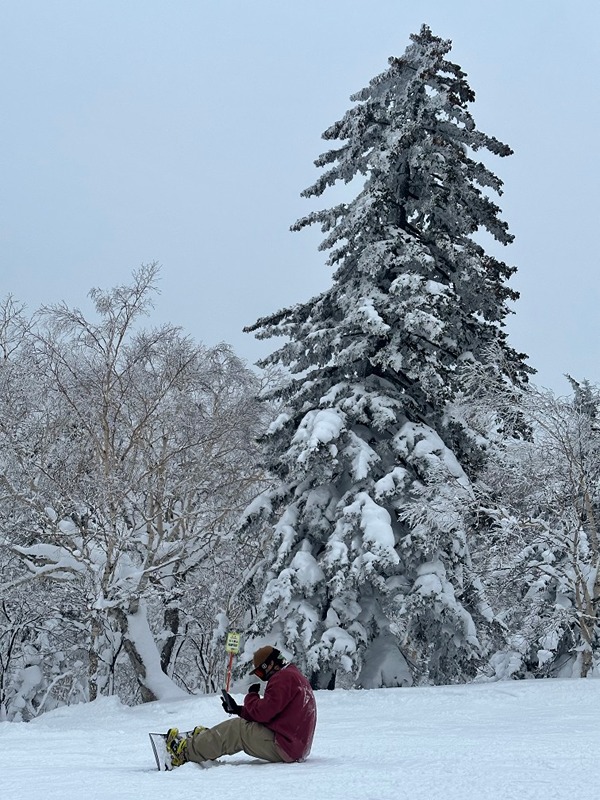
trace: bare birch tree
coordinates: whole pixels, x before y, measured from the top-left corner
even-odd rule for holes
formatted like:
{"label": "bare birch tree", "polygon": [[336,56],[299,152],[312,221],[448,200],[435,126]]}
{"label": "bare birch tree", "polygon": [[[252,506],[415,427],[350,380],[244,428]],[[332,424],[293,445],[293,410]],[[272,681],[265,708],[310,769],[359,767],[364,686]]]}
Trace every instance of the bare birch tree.
{"label": "bare birch tree", "polygon": [[[488,596],[495,598],[496,619],[504,626],[504,643],[491,661],[496,675],[503,677],[531,674],[542,676],[587,676],[592,669],[598,669],[600,652],[600,423],[600,392],[589,384],[572,381],[573,397],[556,397],[553,392],[532,387],[517,390],[505,384],[491,383],[482,369],[473,367],[470,399],[458,412],[490,442],[487,466],[477,487],[480,529],[476,554],[479,563],[484,562]],[[517,429],[530,432],[528,436],[516,436]],[[512,418],[513,430],[507,430],[506,421]],[[505,425],[497,425],[501,412]]]}
{"label": "bare birch tree", "polygon": [[[28,339],[26,358],[35,386],[20,424],[12,414],[2,432],[4,457],[0,483],[21,517],[17,533],[3,540],[27,571],[3,589],[43,580],[77,586],[81,601],[81,615],[89,624],[89,698],[108,691],[116,656],[123,649],[128,655],[143,701],[181,693],[175,661],[182,634],[182,619],[195,611],[189,605],[192,585],[201,568],[219,558],[219,548],[228,544],[236,517],[261,477],[254,465],[254,436],[259,417],[253,398],[257,380],[227,346],[201,347],[169,324],[153,330],[138,330],[139,320],[150,310],[158,269],[154,263],[135,272],[131,285],[90,292],[97,316],[94,320],[63,304],[42,310]],[[193,586],[193,603],[201,604],[208,595],[202,586]]]}

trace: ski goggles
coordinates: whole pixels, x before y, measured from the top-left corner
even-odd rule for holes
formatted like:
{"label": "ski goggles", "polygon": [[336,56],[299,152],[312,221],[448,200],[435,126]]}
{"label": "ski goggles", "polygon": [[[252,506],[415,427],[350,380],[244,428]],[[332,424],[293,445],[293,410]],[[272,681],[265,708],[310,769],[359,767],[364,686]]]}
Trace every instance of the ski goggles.
{"label": "ski goggles", "polygon": [[260,680],[265,681],[272,665],[267,662],[264,662],[252,670],[250,674],[256,675]]}
{"label": "ski goggles", "polygon": [[260,680],[265,681],[267,672],[262,666],[260,666],[256,668],[250,673],[256,675]]}

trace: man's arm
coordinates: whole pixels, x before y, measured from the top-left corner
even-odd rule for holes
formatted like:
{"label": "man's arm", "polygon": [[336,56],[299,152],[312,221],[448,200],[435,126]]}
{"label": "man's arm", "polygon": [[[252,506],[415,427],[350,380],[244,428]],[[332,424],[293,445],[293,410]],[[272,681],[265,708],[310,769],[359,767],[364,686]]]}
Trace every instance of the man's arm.
{"label": "man's arm", "polygon": [[263,699],[257,692],[248,693],[245,697],[241,715],[244,719],[265,724],[271,721],[286,708],[293,696],[295,688],[288,680],[278,674],[268,682]]}

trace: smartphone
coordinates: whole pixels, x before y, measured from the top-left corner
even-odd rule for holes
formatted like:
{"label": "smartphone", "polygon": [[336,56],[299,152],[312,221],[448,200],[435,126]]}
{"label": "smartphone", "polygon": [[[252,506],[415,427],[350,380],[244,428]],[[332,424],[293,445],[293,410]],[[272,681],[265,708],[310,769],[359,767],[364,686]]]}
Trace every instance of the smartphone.
{"label": "smartphone", "polygon": [[230,694],[224,689],[222,689],[221,694],[225,707],[228,713],[235,713],[231,705],[235,702]]}

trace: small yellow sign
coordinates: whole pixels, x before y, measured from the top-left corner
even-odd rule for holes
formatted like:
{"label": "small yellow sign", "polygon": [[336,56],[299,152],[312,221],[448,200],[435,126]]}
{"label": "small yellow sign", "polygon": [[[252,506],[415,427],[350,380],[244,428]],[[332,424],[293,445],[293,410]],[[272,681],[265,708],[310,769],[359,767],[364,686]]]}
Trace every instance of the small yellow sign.
{"label": "small yellow sign", "polygon": [[235,654],[239,653],[240,645],[240,634],[235,632],[230,632],[227,636],[225,648],[227,652],[231,654]]}

